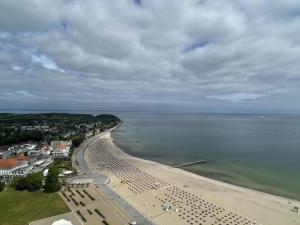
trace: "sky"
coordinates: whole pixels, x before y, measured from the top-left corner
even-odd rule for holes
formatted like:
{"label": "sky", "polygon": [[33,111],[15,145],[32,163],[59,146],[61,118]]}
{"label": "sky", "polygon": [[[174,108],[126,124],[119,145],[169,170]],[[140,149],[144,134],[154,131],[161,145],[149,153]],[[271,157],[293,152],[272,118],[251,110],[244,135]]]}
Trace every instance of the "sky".
{"label": "sky", "polygon": [[114,0],[23,0],[0,1],[0,109],[116,110],[218,112],[259,113],[300,113],[300,0]]}

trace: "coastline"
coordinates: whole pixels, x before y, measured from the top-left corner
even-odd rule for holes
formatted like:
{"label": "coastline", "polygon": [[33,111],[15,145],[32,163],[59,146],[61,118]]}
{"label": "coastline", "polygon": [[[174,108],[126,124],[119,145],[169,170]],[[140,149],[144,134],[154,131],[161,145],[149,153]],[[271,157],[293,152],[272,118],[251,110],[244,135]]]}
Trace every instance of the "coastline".
{"label": "coastline", "polygon": [[[106,149],[106,150],[116,157],[154,176],[166,181],[171,184],[189,191],[189,192],[200,196],[208,201],[251,219],[255,221],[259,224],[272,225],[295,225],[300,223],[300,215],[290,210],[295,206],[300,206],[300,201],[265,193],[212,179],[198,175],[188,171],[172,167],[148,160],[138,158],[130,155],[114,144],[110,131],[98,138]],[[131,194],[127,189],[114,174],[108,171],[101,171],[105,176],[109,177],[111,181],[108,186],[111,188],[130,204],[145,216],[150,219],[155,223],[160,224],[168,224],[170,218],[163,214],[158,213],[158,209],[150,209],[147,205],[155,202],[154,198],[155,192],[151,191],[139,194]]]}
{"label": "coastline", "polygon": [[[231,161],[231,159],[227,160],[221,157],[215,156],[213,158],[204,151],[204,158],[195,152],[195,156],[200,159],[207,159],[209,163],[205,164],[188,166],[181,169],[198,175],[234,185],[270,194],[300,201],[299,182],[293,178],[297,176],[295,168],[290,174],[286,165],[280,162],[274,168],[265,167],[254,162],[250,164],[243,164],[236,160]],[[183,162],[178,159],[178,148],[175,146],[174,148],[170,148],[171,144],[161,145],[154,140],[153,144],[148,139],[144,139],[145,136],[136,134],[133,137],[132,133],[126,134],[125,128],[112,130],[113,141],[116,146],[131,156],[157,162],[166,165],[173,166]],[[186,158],[184,153],[182,154],[180,159],[184,162],[193,161],[193,158],[190,157],[191,153],[187,151]],[[187,145],[189,149],[194,149],[188,141]],[[166,153],[172,154],[173,150],[176,156],[171,155],[169,158]],[[146,140],[146,144],[143,144],[138,140]],[[157,150],[162,146],[162,154]],[[149,139],[153,141],[154,137]],[[153,152],[150,149],[154,147]],[[149,136],[149,132],[145,134]]]}

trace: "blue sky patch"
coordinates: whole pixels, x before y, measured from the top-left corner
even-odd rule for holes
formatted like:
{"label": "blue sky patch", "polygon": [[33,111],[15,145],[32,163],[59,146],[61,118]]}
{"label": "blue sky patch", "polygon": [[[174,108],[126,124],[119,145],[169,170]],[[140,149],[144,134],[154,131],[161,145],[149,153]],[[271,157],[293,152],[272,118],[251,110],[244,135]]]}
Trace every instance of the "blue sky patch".
{"label": "blue sky patch", "polygon": [[199,48],[202,48],[208,45],[208,42],[206,41],[198,41],[200,42],[196,42],[191,45],[187,46],[184,50],[183,52],[185,53],[195,50]]}

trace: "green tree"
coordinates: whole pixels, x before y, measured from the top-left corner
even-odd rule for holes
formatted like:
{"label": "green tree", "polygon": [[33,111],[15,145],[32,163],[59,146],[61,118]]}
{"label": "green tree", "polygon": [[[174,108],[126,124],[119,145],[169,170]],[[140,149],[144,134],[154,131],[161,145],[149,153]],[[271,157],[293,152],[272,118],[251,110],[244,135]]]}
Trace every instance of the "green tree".
{"label": "green tree", "polygon": [[47,193],[51,193],[60,190],[61,186],[61,184],[58,178],[59,172],[58,168],[57,168],[53,166],[49,169],[46,179],[44,187],[44,191]]}
{"label": "green tree", "polygon": [[85,137],[84,135],[76,135],[78,136],[74,136],[72,139],[72,145],[75,147],[77,147],[84,141]]}
{"label": "green tree", "polygon": [[0,192],[4,190],[5,186],[5,183],[4,182],[0,182]]}
{"label": "green tree", "polygon": [[30,174],[27,178],[28,182],[28,186],[27,190],[33,192],[33,191],[37,191],[41,189],[42,187],[43,177],[41,173],[32,173],[34,174]]}
{"label": "green tree", "polygon": [[42,185],[43,177],[41,173],[33,173],[31,174],[30,174],[25,177],[20,178],[16,180],[15,189],[21,191],[26,190],[31,191],[31,192],[40,190],[42,187]]}
{"label": "green tree", "polygon": [[14,177],[10,183],[10,185],[9,186],[15,189],[16,189],[16,187],[18,183],[21,178],[22,177]]}
{"label": "green tree", "polygon": [[23,190],[27,190],[29,185],[29,183],[27,177],[24,177],[20,178],[17,182],[16,186],[16,190],[23,191]]}

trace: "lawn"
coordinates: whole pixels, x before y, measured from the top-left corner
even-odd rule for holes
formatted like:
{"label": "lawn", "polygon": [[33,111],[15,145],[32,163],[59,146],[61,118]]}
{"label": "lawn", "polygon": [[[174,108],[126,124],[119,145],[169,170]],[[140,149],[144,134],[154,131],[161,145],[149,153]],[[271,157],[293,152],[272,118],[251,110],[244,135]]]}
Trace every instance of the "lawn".
{"label": "lawn", "polygon": [[71,160],[68,160],[59,159],[55,160],[54,166],[56,166],[56,167],[61,169],[72,170],[72,167]]}
{"label": "lawn", "polygon": [[65,203],[61,198],[58,193],[29,192],[27,191],[16,191],[13,189],[8,189],[10,190],[0,192],[0,225],[28,225],[32,221],[56,215],[68,212],[70,211],[68,207]]}

